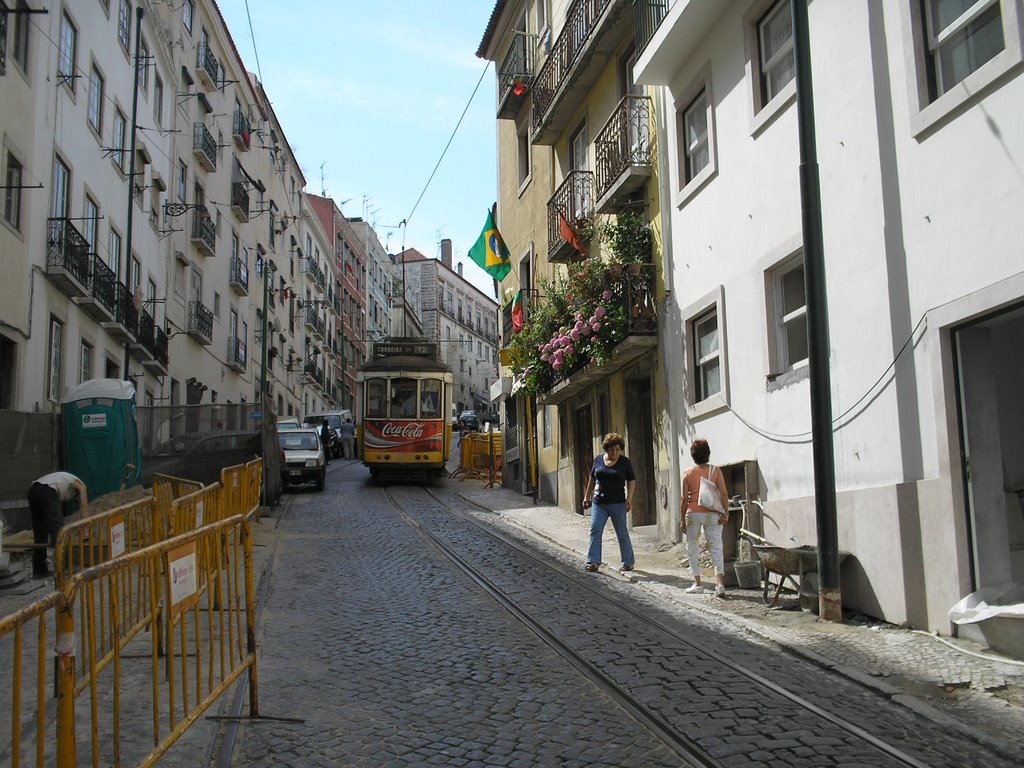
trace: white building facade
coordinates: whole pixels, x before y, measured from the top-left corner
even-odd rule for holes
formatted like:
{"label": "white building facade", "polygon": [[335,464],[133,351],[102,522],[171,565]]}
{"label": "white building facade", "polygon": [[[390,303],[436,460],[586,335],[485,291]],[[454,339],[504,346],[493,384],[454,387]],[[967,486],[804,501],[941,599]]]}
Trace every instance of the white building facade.
{"label": "white building facade", "polygon": [[[1020,391],[1024,383],[1024,218],[1024,84],[1020,38],[1024,15],[1020,0],[961,2],[952,17],[939,2],[848,3],[819,0],[808,5],[826,271],[839,540],[844,605],[898,623],[948,632],[947,610],[964,595],[982,587],[1024,579],[1024,459]],[[668,363],[669,412],[681,467],[689,465],[688,445],[696,436],[709,439],[714,464],[746,468],[747,493],[762,500],[765,511],[747,522],[776,544],[816,542],[797,127],[790,0],[678,0],[661,16],[653,3],[640,3],[654,20],[635,67],[638,82],[661,87],[661,132],[668,312],[662,344]]]}

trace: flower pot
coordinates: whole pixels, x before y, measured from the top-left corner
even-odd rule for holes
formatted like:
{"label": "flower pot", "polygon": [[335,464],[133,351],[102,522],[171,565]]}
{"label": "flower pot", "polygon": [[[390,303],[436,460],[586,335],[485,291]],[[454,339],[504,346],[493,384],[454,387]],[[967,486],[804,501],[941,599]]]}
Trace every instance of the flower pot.
{"label": "flower pot", "polygon": [[614,262],[609,265],[609,275],[614,278],[621,278],[623,271],[623,265],[620,263]]}
{"label": "flower pot", "polygon": [[636,276],[641,273],[642,264],[638,263],[631,263],[625,266],[628,274]]}

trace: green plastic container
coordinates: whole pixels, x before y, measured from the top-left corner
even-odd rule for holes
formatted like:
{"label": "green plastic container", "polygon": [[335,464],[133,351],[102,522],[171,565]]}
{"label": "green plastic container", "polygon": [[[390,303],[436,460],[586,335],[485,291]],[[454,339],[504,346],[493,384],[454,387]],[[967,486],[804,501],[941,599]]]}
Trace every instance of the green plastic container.
{"label": "green plastic container", "polygon": [[90,499],[124,488],[140,485],[142,461],[136,418],[135,389],[131,382],[117,379],[93,379],[86,381],[69,391],[62,402],[65,458],[68,471],[79,477],[86,485]]}

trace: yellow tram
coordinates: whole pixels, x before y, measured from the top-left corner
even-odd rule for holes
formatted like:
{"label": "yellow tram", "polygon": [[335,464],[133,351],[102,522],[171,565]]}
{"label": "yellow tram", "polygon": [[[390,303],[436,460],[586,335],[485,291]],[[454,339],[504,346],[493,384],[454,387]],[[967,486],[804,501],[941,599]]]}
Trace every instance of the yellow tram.
{"label": "yellow tram", "polygon": [[429,476],[446,474],[446,464],[449,458],[452,432],[450,416],[452,399],[453,377],[450,368],[440,360],[438,343],[412,338],[393,338],[373,343],[370,358],[362,366],[357,376],[363,400],[361,433],[363,462],[375,478],[409,477],[413,472]]}

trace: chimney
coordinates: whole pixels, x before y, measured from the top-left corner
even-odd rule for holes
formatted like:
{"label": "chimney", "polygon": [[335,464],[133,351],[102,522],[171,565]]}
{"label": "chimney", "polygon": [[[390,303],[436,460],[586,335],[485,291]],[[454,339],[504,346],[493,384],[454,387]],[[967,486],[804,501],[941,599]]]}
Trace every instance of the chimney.
{"label": "chimney", "polygon": [[441,239],[441,260],[444,265],[450,269],[452,269],[452,242],[450,238]]}
{"label": "chimney", "polygon": [[461,277],[463,277],[463,270],[464,266],[462,262],[459,262],[456,266],[456,270],[457,274]]}

